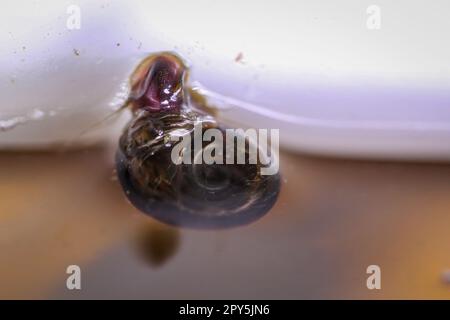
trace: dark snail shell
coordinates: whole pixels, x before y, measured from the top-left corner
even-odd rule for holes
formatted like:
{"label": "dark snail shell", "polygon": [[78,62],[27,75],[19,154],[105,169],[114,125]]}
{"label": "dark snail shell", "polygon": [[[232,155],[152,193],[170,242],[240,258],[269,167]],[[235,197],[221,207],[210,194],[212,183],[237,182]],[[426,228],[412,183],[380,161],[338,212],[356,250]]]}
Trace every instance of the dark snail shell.
{"label": "dark snail shell", "polygon": [[[134,115],[121,136],[116,157],[117,170],[120,182],[128,198],[135,207],[157,219],[168,224],[199,228],[222,228],[250,223],[268,212],[276,201],[280,187],[280,175],[260,175],[261,163],[247,164],[175,164],[171,159],[172,150],[178,144],[170,139],[173,134],[190,135],[193,142],[195,124],[200,124],[202,132],[211,128],[219,129],[225,142],[225,131],[209,116],[193,108],[186,101],[183,82],[186,77],[186,69],[178,57],[167,53],[151,58],[153,62],[146,65],[147,72],[138,68],[142,78],[138,82],[144,82],[149,91],[139,85],[133,85],[139,92],[132,92],[130,102]],[[245,152],[247,161],[250,141],[246,137]],[[192,159],[199,155],[192,144],[191,151]],[[202,150],[213,142],[202,142]],[[160,108],[154,103],[162,99]],[[234,155],[239,151],[235,148]]]}

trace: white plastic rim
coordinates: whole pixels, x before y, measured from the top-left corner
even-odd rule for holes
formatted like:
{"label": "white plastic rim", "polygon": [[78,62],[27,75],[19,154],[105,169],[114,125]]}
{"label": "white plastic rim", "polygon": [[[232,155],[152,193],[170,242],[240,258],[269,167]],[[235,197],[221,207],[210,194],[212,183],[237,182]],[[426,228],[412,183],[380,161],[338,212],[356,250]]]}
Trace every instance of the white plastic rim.
{"label": "white plastic rim", "polygon": [[[6,129],[15,125],[13,129],[0,132],[0,146],[4,148],[40,148],[72,140],[80,144],[115,138],[124,122],[119,121],[113,126],[102,125],[86,134],[79,134],[118,108],[126,95],[126,79],[140,59],[150,53],[160,51],[175,51],[187,60],[191,67],[191,80],[202,88],[212,104],[221,109],[220,118],[237,126],[280,129],[280,146],[297,151],[360,157],[412,159],[450,159],[450,44],[446,39],[450,31],[450,3],[446,1],[405,0],[372,2],[355,0],[331,1],[225,1],[212,3],[208,1],[134,1],[5,1],[0,12],[0,94],[3,103],[0,109],[0,124]],[[79,9],[81,21],[79,29],[69,29],[67,23]],[[378,14],[380,29],[371,29],[367,22]]]}

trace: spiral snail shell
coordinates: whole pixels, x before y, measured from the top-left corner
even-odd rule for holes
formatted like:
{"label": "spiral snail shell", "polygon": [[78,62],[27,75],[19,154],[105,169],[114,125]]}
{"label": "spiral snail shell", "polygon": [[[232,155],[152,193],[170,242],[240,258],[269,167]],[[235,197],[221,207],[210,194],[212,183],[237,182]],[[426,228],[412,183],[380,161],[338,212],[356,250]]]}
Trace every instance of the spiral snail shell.
{"label": "spiral snail shell", "polygon": [[[120,139],[116,159],[117,170],[120,182],[128,198],[136,208],[167,224],[199,228],[221,228],[250,223],[268,212],[277,199],[280,187],[280,177],[278,173],[274,175],[261,175],[260,170],[263,165],[259,160],[254,164],[245,164],[195,163],[174,163],[171,152],[180,142],[174,141],[173,137],[193,136],[196,126],[203,133],[208,129],[218,129],[226,140],[224,130],[213,117],[196,105],[186,85],[188,77],[188,70],[181,58],[171,53],[162,53],[147,57],[137,68],[130,79],[131,90],[126,106],[132,110],[133,117],[126,127]],[[202,155],[198,153],[210,146],[212,142],[202,140],[202,147],[199,151],[195,149],[185,150],[195,158]],[[252,142],[246,138],[244,155],[248,158],[249,146]],[[221,156],[226,157],[228,153],[224,152]]]}

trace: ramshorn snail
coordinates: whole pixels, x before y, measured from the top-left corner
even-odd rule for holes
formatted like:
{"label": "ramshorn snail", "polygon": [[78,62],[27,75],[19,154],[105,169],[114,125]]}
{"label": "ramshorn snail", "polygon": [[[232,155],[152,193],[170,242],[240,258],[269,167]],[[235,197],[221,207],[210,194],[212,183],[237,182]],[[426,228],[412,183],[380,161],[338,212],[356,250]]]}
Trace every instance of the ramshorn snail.
{"label": "ramshorn snail", "polygon": [[[271,175],[261,175],[260,169],[265,165],[259,159],[252,164],[229,164],[224,161],[209,164],[196,162],[197,157],[202,157],[201,151],[208,149],[214,141],[202,141],[200,151],[194,147],[180,148],[180,142],[173,137],[194,137],[195,128],[199,128],[202,135],[209,129],[217,129],[223,139],[222,144],[226,139],[225,131],[215,119],[196,103],[187,87],[188,69],[179,57],[170,53],[162,53],[147,57],[137,68],[130,79],[131,92],[126,104],[133,113],[133,117],[125,129],[120,139],[116,161],[119,180],[128,198],[132,204],[142,211],[166,223],[197,228],[218,228],[235,226],[252,222],[270,210],[277,198],[280,186],[280,177],[278,173]],[[238,150],[241,146],[236,144],[233,150],[227,150],[215,156],[236,158],[239,151],[243,151],[246,159],[250,157],[249,150],[252,142],[246,137],[244,150]],[[187,155],[192,159],[192,163],[175,163],[173,157],[173,149],[178,147],[180,155]]]}

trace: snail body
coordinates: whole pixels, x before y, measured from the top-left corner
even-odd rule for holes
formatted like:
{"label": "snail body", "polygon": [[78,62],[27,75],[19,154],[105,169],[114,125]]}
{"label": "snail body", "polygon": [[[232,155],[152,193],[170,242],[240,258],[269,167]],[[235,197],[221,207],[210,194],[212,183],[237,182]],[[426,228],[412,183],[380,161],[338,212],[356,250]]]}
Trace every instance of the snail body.
{"label": "snail body", "polygon": [[[185,85],[188,77],[188,69],[179,57],[169,53],[163,53],[151,56],[144,60],[131,77],[131,91],[127,104],[134,115],[120,138],[116,161],[119,179],[130,202],[142,211],[166,223],[198,228],[209,228],[230,227],[251,222],[268,212],[277,199],[280,183],[279,174],[271,175],[261,175],[261,168],[265,165],[260,161],[245,164],[227,161],[225,157],[237,157],[238,151],[244,151],[245,159],[249,161],[251,140],[245,138],[245,150],[236,150],[240,147],[235,145],[234,150],[225,150],[214,155],[219,161],[208,163],[202,162],[203,152],[220,142],[222,146],[227,137],[225,130],[213,117],[196,106]],[[200,149],[194,144],[181,144],[180,138],[194,141],[199,131],[202,136],[211,128],[220,135],[214,139],[202,140]],[[180,162],[174,157],[174,153],[189,161]]]}

